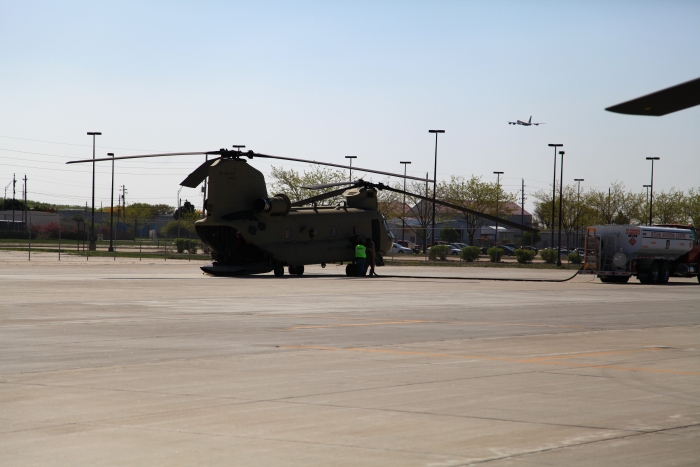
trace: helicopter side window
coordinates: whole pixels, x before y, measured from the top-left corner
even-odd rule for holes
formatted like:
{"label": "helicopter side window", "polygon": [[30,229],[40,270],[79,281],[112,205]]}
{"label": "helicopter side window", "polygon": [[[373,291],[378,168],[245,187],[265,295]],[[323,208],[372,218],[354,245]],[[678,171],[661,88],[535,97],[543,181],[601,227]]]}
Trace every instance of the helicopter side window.
{"label": "helicopter side window", "polygon": [[285,232],[285,237],[287,240],[291,240],[292,236],[292,232],[291,229],[287,228]]}
{"label": "helicopter side window", "polygon": [[332,237],[336,237],[337,235],[337,228],[334,226],[332,226],[331,229],[331,235]]}

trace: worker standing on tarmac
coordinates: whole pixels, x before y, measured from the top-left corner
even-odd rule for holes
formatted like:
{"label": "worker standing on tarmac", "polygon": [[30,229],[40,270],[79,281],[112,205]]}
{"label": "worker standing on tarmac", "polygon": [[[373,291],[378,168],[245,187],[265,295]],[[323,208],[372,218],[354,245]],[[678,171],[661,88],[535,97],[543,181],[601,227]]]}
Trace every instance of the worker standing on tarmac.
{"label": "worker standing on tarmac", "polygon": [[357,267],[357,274],[360,278],[365,275],[366,259],[366,248],[363,241],[359,240],[355,248],[355,263]]}
{"label": "worker standing on tarmac", "polygon": [[367,241],[367,246],[366,250],[367,256],[367,265],[369,268],[369,276],[377,276],[375,271],[376,263],[376,251],[374,242],[370,238]]}

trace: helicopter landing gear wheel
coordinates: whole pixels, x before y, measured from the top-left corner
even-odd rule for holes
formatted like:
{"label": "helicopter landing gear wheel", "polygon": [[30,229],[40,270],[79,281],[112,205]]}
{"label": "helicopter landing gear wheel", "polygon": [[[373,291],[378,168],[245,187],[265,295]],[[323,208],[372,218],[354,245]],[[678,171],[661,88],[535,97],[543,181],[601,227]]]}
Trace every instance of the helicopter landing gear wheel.
{"label": "helicopter landing gear wheel", "polygon": [[284,274],[284,267],[282,266],[276,266],[274,269],[274,275],[277,277],[282,277]]}
{"label": "helicopter landing gear wheel", "polygon": [[354,264],[351,263],[346,266],[346,276],[348,276],[352,277],[357,276],[357,266]]}

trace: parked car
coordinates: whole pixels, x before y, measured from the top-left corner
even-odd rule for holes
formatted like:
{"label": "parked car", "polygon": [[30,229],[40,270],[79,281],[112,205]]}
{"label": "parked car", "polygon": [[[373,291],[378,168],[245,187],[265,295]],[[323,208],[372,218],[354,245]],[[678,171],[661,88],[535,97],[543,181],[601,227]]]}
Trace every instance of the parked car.
{"label": "parked car", "polygon": [[503,245],[501,245],[497,247],[503,249],[503,255],[506,256],[514,256],[515,254],[515,249],[509,246]]}
{"label": "parked car", "polygon": [[537,255],[539,251],[536,247],[530,246],[523,246],[523,249],[527,250],[534,251],[535,255]]}
{"label": "parked car", "polygon": [[413,254],[413,250],[412,250],[401,245],[397,243],[394,243],[389,253],[390,255],[399,254]]}
{"label": "parked car", "polygon": [[460,249],[465,248],[463,247],[468,247],[469,245],[465,243],[453,243],[452,245]]}

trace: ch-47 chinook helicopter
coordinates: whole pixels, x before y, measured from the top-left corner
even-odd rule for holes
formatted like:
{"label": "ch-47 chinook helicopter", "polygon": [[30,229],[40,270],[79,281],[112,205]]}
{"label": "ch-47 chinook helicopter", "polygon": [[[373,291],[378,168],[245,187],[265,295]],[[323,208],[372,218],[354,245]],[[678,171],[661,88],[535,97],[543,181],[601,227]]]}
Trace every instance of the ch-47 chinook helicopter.
{"label": "ch-47 chinook helicopter", "polygon": [[[208,160],[191,173],[180,185],[194,189],[208,178],[208,196],[205,202],[206,210],[204,218],[195,222],[195,232],[211,251],[213,263],[201,268],[206,274],[231,276],[265,273],[273,271],[276,276],[283,276],[287,266],[289,274],[303,275],[305,265],[347,262],[346,275],[355,275],[354,246],[365,238],[371,238],[375,243],[378,255],[384,255],[391,249],[394,239],[385,220],[378,210],[377,190],[388,190],[428,201],[433,199],[393,188],[380,183],[373,183],[362,180],[304,187],[310,189],[342,188],[293,202],[284,194],[269,196],[263,174],[249,164],[245,159],[262,158],[302,162],[341,168],[352,168],[343,165],[300,159],[267,155],[247,151],[222,149],[217,151],[157,154],[71,161],[67,163],[82,163],[151,157],[186,155],[219,155],[216,159]],[[437,204],[495,221],[519,229],[537,233],[536,229],[438,200]],[[318,202],[343,194],[345,201],[336,206],[317,206]],[[358,167],[354,170],[423,181],[419,178]]]}

